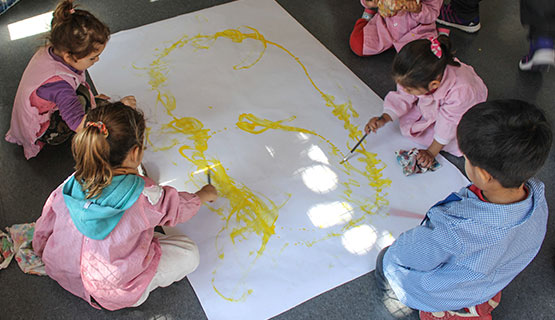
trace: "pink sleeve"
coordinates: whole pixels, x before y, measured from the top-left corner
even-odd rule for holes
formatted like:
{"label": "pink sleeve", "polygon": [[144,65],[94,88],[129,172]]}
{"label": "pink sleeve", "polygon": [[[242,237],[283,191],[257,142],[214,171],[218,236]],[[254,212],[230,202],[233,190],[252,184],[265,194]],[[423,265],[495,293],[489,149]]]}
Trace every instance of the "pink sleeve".
{"label": "pink sleeve", "polygon": [[200,198],[195,194],[184,192],[178,192],[175,188],[168,186],[163,186],[162,194],[161,198],[154,206],[156,210],[165,214],[158,225],[169,226],[175,226],[175,225],[186,221],[193,217],[197,213],[200,208],[201,204]]}
{"label": "pink sleeve", "polygon": [[409,94],[404,91],[400,85],[397,85],[397,90],[389,92],[386,96],[384,100],[384,111],[382,112],[389,114],[394,121],[405,114],[416,105],[417,97],[413,95]]}
{"label": "pink sleeve", "polygon": [[362,0],[360,1],[363,7],[368,8],[367,4],[366,6],[366,1],[364,0]]}
{"label": "pink sleeve", "polygon": [[53,231],[56,219],[56,215],[52,208],[52,204],[55,198],[55,192],[53,192],[47,200],[43,209],[41,217],[36,221],[32,244],[34,252],[39,256],[42,256],[43,251],[46,245],[46,243]]}
{"label": "pink sleeve", "polygon": [[456,129],[464,113],[480,101],[478,101],[475,91],[467,86],[456,88],[448,94],[443,102],[439,107],[436,122],[434,128],[434,139],[441,144],[445,145],[452,141],[456,136]]}
{"label": "pink sleeve", "polygon": [[441,7],[443,3],[443,0],[421,0],[422,8],[420,12],[416,13],[410,13],[411,17],[418,22],[422,24],[430,24],[436,21],[439,15]]}

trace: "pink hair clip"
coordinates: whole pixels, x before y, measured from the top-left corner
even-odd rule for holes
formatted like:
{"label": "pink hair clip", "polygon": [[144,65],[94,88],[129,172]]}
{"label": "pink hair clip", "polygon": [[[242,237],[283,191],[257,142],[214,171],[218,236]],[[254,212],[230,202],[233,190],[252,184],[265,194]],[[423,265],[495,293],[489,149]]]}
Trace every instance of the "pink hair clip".
{"label": "pink hair clip", "polygon": [[443,53],[442,52],[441,46],[437,38],[431,37],[427,39],[431,41],[431,45],[430,48],[434,55],[439,59],[441,58]]}
{"label": "pink hair clip", "polygon": [[90,127],[92,126],[98,128],[101,134],[102,134],[106,137],[108,137],[108,131],[104,123],[100,121],[95,122],[89,121],[88,123],[87,121],[86,127]]}
{"label": "pink hair clip", "polygon": [[70,15],[71,14],[74,14],[75,13],[75,9],[73,8],[69,10]]}

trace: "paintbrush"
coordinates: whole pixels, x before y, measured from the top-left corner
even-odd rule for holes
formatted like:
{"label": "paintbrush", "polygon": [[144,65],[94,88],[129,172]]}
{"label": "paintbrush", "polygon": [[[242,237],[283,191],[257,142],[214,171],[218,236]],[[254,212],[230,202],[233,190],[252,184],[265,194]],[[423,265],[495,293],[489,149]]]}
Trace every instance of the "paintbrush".
{"label": "paintbrush", "polygon": [[206,167],[206,168],[198,170],[194,172],[193,171],[193,175],[198,174],[206,171],[207,177],[208,184],[211,184],[211,170],[216,167],[220,165],[221,165],[221,163],[217,163],[212,165]]}
{"label": "paintbrush", "polygon": [[368,133],[365,133],[362,137],[346,156],[343,159],[340,163],[341,164],[342,164],[350,159],[354,152],[357,148],[364,140],[367,137]]}

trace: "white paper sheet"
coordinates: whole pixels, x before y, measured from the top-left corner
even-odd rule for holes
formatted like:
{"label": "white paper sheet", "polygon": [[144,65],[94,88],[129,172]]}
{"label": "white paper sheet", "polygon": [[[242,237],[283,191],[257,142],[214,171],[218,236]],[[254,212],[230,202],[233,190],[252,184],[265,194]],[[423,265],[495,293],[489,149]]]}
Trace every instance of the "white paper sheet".
{"label": "white paper sheet", "polygon": [[188,276],[209,319],[263,319],[276,315],[321,293],[373,270],[377,253],[402,232],[418,224],[429,206],[468,183],[457,169],[440,156],[442,168],[437,172],[405,177],[395,159],[394,151],[416,146],[400,135],[397,123],[390,124],[366,139],[356,156],[343,166],[338,163],[361,136],[363,126],[371,116],[381,114],[383,101],[277,4],[270,0],[242,0],[177,17],[113,35],[100,61],[89,71],[99,91],[113,97],[134,94],[148,119],[150,143],[143,159],[149,175],[158,181],[192,193],[207,182],[206,172],[197,172],[212,164],[212,180],[222,196],[209,207],[203,207],[195,217],[178,227],[199,245],[201,261],[197,270]]}

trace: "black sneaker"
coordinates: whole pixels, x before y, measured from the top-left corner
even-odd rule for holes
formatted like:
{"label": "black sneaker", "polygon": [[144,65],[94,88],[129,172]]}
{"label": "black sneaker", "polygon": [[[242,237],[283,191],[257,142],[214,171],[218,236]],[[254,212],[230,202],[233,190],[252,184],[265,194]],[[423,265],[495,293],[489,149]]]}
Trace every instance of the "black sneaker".
{"label": "black sneaker", "polygon": [[459,29],[469,33],[474,33],[478,31],[481,27],[479,20],[479,16],[477,16],[471,20],[465,20],[457,16],[457,15],[453,9],[450,4],[446,5],[444,4],[441,9],[439,17],[436,21],[441,24]]}

